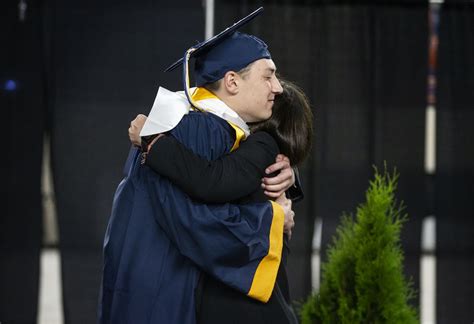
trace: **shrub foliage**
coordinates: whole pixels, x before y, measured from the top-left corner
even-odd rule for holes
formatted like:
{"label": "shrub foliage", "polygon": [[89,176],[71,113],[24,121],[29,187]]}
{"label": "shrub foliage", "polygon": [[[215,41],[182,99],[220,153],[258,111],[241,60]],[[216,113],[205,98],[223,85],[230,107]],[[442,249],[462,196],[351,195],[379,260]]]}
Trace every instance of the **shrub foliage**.
{"label": "shrub foliage", "polygon": [[301,309],[301,319],[303,324],[316,323],[366,324],[377,323],[418,323],[417,312],[408,302],[414,295],[411,285],[404,278],[402,269],[403,255],[400,245],[400,230],[408,215],[403,214],[403,203],[397,204],[395,197],[398,175],[395,170],[391,176],[385,168],[384,173],[380,174],[377,169],[366,193],[366,202],[358,207],[355,219],[350,215],[344,215],[332,243],[327,252],[327,262],[322,265],[322,279],[320,291],[310,296]]}

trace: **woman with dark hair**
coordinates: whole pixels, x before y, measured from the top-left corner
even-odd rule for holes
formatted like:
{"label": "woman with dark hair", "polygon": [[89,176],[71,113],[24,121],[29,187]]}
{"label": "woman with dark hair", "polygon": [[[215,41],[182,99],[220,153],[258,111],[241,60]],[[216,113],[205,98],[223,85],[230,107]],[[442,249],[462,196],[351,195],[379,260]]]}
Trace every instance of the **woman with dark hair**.
{"label": "woman with dark hair", "polygon": [[[208,202],[223,203],[244,198],[253,193],[258,193],[262,177],[266,176],[265,171],[266,167],[273,163],[278,153],[282,154],[289,158],[293,166],[298,166],[308,156],[312,143],[313,130],[312,121],[313,117],[309,102],[303,91],[296,85],[288,81],[281,81],[283,88],[283,93],[276,97],[271,118],[265,121],[249,125],[252,133],[247,139],[241,143],[238,149],[214,161],[208,161],[197,156],[172,137],[161,134],[155,139],[147,155],[145,164],[161,175],[166,176],[193,198]],[[137,137],[140,131],[141,127],[133,130]]]}
{"label": "woman with dark hair", "polygon": [[[172,137],[162,134],[155,138],[145,155],[144,163],[159,174],[168,178],[192,198],[210,203],[267,201],[261,179],[267,176],[265,171],[268,166],[274,163],[276,156],[280,153],[289,158],[293,165],[299,165],[307,156],[311,148],[313,132],[312,122],[312,112],[307,98],[301,89],[291,82],[281,81],[283,93],[275,98],[271,119],[250,125],[252,133],[235,151],[213,161],[206,160],[196,155]],[[274,290],[270,300],[265,304],[250,298],[228,287],[207,275],[202,276],[197,293],[197,318],[199,323],[294,323],[298,321],[291,308],[288,285],[285,268],[288,251],[287,241],[291,235],[292,224],[286,232],[282,258]],[[277,200],[286,201],[285,193]],[[136,136],[141,129],[135,129]]]}
{"label": "woman with dark hair", "polygon": [[271,118],[265,121],[252,125],[251,129],[253,134],[259,131],[268,132],[276,141],[281,153],[287,156],[291,161],[294,166],[300,165],[309,153],[312,144],[313,128],[313,115],[307,97],[301,89],[292,82],[280,80],[283,88],[283,93],[276,98]]}

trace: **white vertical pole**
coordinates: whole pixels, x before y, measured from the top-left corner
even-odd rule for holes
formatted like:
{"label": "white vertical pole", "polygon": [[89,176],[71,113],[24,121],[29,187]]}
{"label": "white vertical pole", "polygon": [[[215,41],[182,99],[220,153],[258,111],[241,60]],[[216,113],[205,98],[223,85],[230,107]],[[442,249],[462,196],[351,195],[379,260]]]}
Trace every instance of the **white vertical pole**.
{"label": "white vertical pole", "polygon": [[323,223],[322,218],[316,217],[314,225],[312,245],[311,268],[311,273],[312,287],[313,291],[318,292],[320,287],[320,281],[321,255],[320,257],[321,251],[322,227]]}
{"label": "white vertical pole", "polygon": [[436,220],[434,216],[428,216],[423,221],[421,242],[422,254],[420,264],[420,322],[423,324],[436,324],[436,258],[435,254],[436,246]]}
{"label": "white vertical pole", "polygon": [[426,109],[425,120],[425,159],[424,163],[425,169],[426,174],[431,175],[435,174],[436,170],[436,110],[433,105],[429,105]]}
{"label": "white vertical pole", "polygon": [[37,321],[40,324],[63,324],[64,322],[62,295],[61,263],[60,254],[56,249],[43,249],[40,260],[40,280],[38,316]]}
{"label": "white vertical pole", "polygon": [[43,154],[42,169],[41,188],[43,211],[43,243],[47,246],[57,246],[59,242],[59,234],[57,216],[56,212],[55,197],[52,172],[51,161],[50,136],[45,134],[43,141]]}
{"label": "white vertical pole", "polygon": [[[62,289],[61,268],[61,260],[60,254],[57,248],[43,248],[41,252],[40,261],[40,277],[38,299],[38,306],[37,323],[42,324],[64,324]],[[47,246],[57,246],[59,240],[54,190],[52,175],[51,160],[50,139],[49,135],[45,135],[43,142],[43,157],[41,187],[43,210],[43,243]]]}
{"label": "white vertical pole", "polygon": [[[420,263],[420,322],[423,324],[436,324],[436,229],[436,219],[434,215],[430,215],[424,218],[422,226],[421,245],[422,252]],[[436,127],[436,106],[430,102],[426,109],[425,118],[425,148],[424,165],[425,173],[427,177],[435,175],[436,171],[436,138],[437,134]],[[445,0],[430,0],[430,10],[436,6],[440,6]]]}
{"label": "white vertical pole", "polygon": [[215,12],[214,4],[214,0],[206,0],[205,5],[205,39],[209,39],[210,38],[214,35],[214,10]]}

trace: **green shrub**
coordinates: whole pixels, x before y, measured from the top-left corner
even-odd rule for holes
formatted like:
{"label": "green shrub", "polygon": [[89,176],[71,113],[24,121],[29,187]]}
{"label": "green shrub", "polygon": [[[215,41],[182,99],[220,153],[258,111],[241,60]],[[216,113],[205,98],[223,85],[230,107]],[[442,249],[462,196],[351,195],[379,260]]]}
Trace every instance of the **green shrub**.
{"label": "green shrub", "polygon": [[366,202],[358,207],[355,221],[351,215],[343,215],[342,221],[337,230],[337,234],[327,252],[327,263],[322,264],[322,278],[320,291],[310,296],[301,309],[301,319],[303,324],[316,323],[366,324],[377,323],[418,323],[417,312],[407,302],[415,296],[410,284],[405,281],[402,270],[403,256],[399,241],[401,228],[407,217],[403,212],[403,204],[397,204],[394,196],[399,175],[395,172],[391,176],[386,169],[382,176],[375,168],[375,177],[366,193]]}

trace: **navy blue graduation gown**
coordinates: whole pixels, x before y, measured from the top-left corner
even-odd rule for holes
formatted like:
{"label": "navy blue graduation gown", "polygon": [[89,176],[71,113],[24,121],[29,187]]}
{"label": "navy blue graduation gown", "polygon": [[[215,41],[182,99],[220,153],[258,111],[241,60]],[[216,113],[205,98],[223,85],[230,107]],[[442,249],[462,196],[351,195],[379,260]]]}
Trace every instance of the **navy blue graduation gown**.
{"label": "navy blue graduation gown", "polygon": [[[225,204],[217,205],[207,205],[194,201],[169,181],[140,164],[140,152],[136,149],[131,149],[124,171],[125,177],[119,185],[115,194],[112,211],[104,241],[104,264],[102,286],[99,307],[99,323],[195,323],[195,290],[202,270],[228,285],[262,302],[268,301],[273,289],[281,258],[284,216],[281,207],[272,202],[255,203],[242,205]],[[235,133],[227,122],[211,114],[191,112],[169,133],[201,157],[212,160],[230,151],[235,144]]]}

